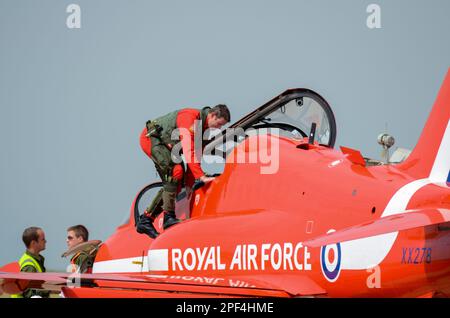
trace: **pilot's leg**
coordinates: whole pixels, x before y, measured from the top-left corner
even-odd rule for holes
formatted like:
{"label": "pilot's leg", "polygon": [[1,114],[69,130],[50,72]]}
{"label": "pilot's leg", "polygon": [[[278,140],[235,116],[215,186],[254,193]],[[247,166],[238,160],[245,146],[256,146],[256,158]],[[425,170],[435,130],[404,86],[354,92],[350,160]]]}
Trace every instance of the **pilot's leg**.
{"label": "pilot's leg", "polygon": [[179,164],[173,164],[170,150],[165,145],[159,144],[152,147],[152,158],[163,182],[163,190],[162,194],[164,217],[163,229],[165,229],[180,222],[176,217],[175,212],[175,204],[176,196],[180,188],[183,176],[183,167]]}
{"label": "pilot's leg", "polygon": [[[148,208],[140,218],[139,222],[136,225],[136,229],[138,233],[145,234],[154,239],[159,235],[153,224],[155,217],[156,216],[152,213],[154,209],[149,213]],[[140,139],[140,143],[142,150],[146,153],[149,158],[151,158],[151,152],[152,144],[150,139],[146,136],[147,132],[147,128],[143,128],[145,129],[141,132]],[[161,200],[162,193],[158,193],[154,200],[153,199],[152,206],[155,201],[158,206],[158,201]],[[158,199],[159,196],[159,200]]]}
{"label": "pilot's leg", "polygon": [[[163,196],[164,188],[161,188],[154,198],[151,203],[146,209],[146,213],[150,214],[153,219],[159,216],[162,211],[163,207],[162,205],[163,201]],[[184,171],[184,167],[178,164],[173,167],[172,172],[172,178],[177,182],[177,186],[176,195],[181,191],[183,184]],[[165,178],[162,172],[159,172],[161,179],[165,179]]]}

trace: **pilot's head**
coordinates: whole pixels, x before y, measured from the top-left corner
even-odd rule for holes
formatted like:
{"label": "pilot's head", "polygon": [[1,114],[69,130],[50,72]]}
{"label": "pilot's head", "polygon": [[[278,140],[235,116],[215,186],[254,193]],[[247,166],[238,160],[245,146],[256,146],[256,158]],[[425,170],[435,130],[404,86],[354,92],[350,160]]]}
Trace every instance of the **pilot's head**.
{"label": "pilot's head", "polygon": [[22,236],[22,239],[28,251],[32,252],[34,254],[38,254],[46,248],[46,240],[44,231],[41,228],[37,227],[30,227],[26,229],[25,229]]}
{"label": "pilot's head", "polygon": [[219,129],[224,125],[230,121],[230,112],[227,106],[223,104],[218,104],[209,110],[209,112],[207,116],[206,121],[208,128],[215,128]]}
{"label": "pilot's head", "polygon": [[69,249],[81,243],[88,241],[89,235],[89,233],[86,227],[82,225],[74,225],[76,226],[72,226],[67,229],[67,240],[66,238],[67,245]]}

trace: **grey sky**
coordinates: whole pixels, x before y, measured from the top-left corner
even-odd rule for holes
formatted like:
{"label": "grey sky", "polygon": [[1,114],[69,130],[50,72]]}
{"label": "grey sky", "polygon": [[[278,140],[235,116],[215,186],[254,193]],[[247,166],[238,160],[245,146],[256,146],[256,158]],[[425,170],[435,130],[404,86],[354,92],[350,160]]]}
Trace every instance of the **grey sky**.
{"label": "grey sky", "polygon": [[[386,129],[397,138],[397,146],[413,149],[450,63],[449,18],[450,4],[448,0],[418,1],[363,1],[355,0],[333,1],[236,1],[211,1],[39,0],[0,0],[0,198],[0,264],[16,260],[24,250],[20,235],[25,227],[35,225],[43,227],[47,235],[46,266],[51,269],[64,269],[66,262],[58,256],[65,250],[65,231],[68,226],[83,223],[91,230],[91,237],[104,240],[126,216],[137,191],[156,177],[153,166],[140,149],[138,139],[146,121],[174,109],[226,103],[232,109],[232,122],[285,90],[294,87],[305,87],[317,91],[331,104],[337,120],[338,136],[336,144],[360,149],[364,155],[379,158],[380,150],[375,137]],[[380,4],[382,28],[372,30],[366,27],[366,8],[371,3]],[[66,8],[71,2],[81,6],[81,29],[68,29]]]}

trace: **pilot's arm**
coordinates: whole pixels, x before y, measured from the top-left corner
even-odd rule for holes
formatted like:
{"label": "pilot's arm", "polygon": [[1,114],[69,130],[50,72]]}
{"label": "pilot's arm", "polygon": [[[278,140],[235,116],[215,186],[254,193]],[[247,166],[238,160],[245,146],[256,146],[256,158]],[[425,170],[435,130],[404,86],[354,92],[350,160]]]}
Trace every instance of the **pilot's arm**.
{"label": "pilot's arm", "polygon": [[[180,130],[180,141],[181,139],[183,153],[187,162],[188,167],[191,171],[195,179],[201,179],[205,174],[201,167],[201,153],[199,158],[195,156],[194,135],[195,128],[194,124],[196,120],[200,120],[200,114],[198,110],[192,109],[184,109],[179,111],[177,118],[177,126]],[[199,149],[202,149],[201,144]],[[200,131],[202,132],[202,128]]]}

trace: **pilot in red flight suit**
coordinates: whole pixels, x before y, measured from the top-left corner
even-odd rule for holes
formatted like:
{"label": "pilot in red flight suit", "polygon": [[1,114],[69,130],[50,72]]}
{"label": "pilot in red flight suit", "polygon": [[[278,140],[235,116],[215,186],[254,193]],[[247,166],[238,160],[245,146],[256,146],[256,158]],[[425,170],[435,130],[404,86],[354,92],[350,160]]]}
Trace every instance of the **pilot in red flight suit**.
{"label": "pilot in red flight suit", "polygon": [[[181,148],[187,163],[187,176],[192,174],[194,178],[206,183],[211,181],[215,178],[205,176],[200,164],[201,158],[196,157],[194,142],[194,131],[201,132],[201,136],[196,138],[201,140],[205,130],[209,128],[220,128],[230,121],[230,112],[226,105],[220,104],[211,108],[206,106],[202,110],[187,108],[175,111],[153,120],[149,120],[140,136],[140,144],[142,149],[153,161],[157,171],[163,182],[163,187],[141,218],[137,225],[137,231],[148,235],[152,238],[156,238],[159,234],[153,226],[154,217],[158,216],[152,213],[162,197],[162,207],[164,214],[163,228],[165,229],[179,222],[175,214],[175,203],[176,195],[181,189],[184,172],[184,166],[180,163],[175,163],[172,154],[172,149],[177,146],[174,150],[178,148],[181,140]],[[201,124],[201,129],[195,126]]]}

